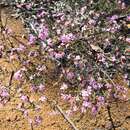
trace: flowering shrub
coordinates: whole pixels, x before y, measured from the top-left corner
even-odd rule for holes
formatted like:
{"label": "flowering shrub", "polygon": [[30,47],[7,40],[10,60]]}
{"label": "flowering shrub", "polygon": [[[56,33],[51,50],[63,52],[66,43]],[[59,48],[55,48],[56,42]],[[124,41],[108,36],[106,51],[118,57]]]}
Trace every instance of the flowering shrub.
{"label": "flowering shrub", "polygon": [[[102,106],[109,106],[112,102],[120,100],[127,100],[126,93],[128,89],[113,81],[113,77],[117,74],[122,74],[127,80],[125,68],[127,61],[125,54],[125,50],[130,39],[124,35],[122,31],[122,26],[126,28],[126,21],[130,18],[128,17],[124,18],[124,20],[118,20],[126,9],[126,16],[127,14],[127,7],[120,1],[109,1],[105,2],[105,0],[91,0],[85,1],[85,0],[73,2],[65,1],[55,1],[51,0],[45,1],[29,0],[17,1],[14,2],[14,8],[17,15],[21,17],[29,34],[28,39],[28,43],[25,45],[20,44],[18,47],[12,46],[10,55],[9,56],[11,63],[15,55],[17,60],[20,62],[21,68],[15,72],[13,78],[21,84],[25,82],[30,82],[30,87],[29,92],[35,93],[40,95],[39,101],[37,102],[30,101],[29,95],[20,88],[17,91],[23,104],[18,106],[18,109],[22,111],[28,117],[27,110],[23,105],[29,105],[36,109],[36,105],[47,100],[44,94],[48,73],[48,66],[44,63],[49,59],[55,66],[54,70],[58,73],[57,78],[58,80],[59,90],[62,99],[69,102],[71,112],[79,111],[86,112],[87,109],[91,109],[92,113],[95,114],[99,111]],[[10,96],[7,90],[1,87],[0,93],[2,102],[1,103],[8,101]],[[13,33],[7,29],[2,33],[13,37]],[[35,119],[35,124],[39,124],[42,120],[38,115]],[[120,13],[117,13],[119,9]]]}

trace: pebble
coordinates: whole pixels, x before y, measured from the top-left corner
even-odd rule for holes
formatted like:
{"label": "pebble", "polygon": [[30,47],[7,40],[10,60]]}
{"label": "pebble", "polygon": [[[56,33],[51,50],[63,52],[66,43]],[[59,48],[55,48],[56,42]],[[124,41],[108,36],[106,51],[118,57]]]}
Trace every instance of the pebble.
{"label": "pebble", "polygon": [[118,130],[129,130],[126,128],[121,128]]}
{"label": "pebble", "polygon": [[104,130],[106,129],[98,128],[94,128],[94,130]]}

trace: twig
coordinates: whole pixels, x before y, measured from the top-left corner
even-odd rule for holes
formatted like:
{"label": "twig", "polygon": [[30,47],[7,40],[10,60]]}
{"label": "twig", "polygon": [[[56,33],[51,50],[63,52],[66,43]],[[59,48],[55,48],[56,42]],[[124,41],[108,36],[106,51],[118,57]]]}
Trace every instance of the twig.
{"label": "twig", "polygon": [[38,34],[38,33],[34,26],[30,23],[30,25],[32,29],[35,33],[37,36]]}
{"label": "twig", "polygon": [[54,106],[56,107],[56,108],[61,114],[65,119],[71,126],[74,130],[78,130],[78,129],[75,125],[68,117],[63,111],[59,105]]}
{"label": "twig", "polygon": [[34,130],[32,122],[31,124],[30,122],[31,130]]}
{"label": "twig", "polygon": [[114,82],[107,73],[106,71],[105,71],[101,68],[95,63],[96,67],[100,69],[100,72],[101,70],[104,74],[105,75],[106,75],[109,80],[110,80],[113,86],[117,86],[116,85]]}
{"label": "twig", "polygon": [[11,86],[14,73],[14,71],[12,71],[10,77],[8,86]]}
{"label": "twig", "polygon": [[111,123],[113,130],[116,130],[113,120],[111,115],[110,106],[107,106],[107,110],[109,118],[109,119],[111,122]]}
{"label": "twig", "polygon": [[79,130],[71,120],[63,111],[59,105],[55,103],[57,102],[55,101],[51,101],[48,99],[47,98],[48,103],[52,106],[54,106],[54,108],[58,110],[58,111],[63,117],[70,125],[73,129],[74,130]]}
{"label": "twig", "polygon": [[3,29],[2,16],[1,15],[2,9],[0,5],[0,31],[2,34]]}
{"label": "twig", "polygon": [[28,47],[27,46],[24,42],[23,42],[17,38],[16,37],[16,36],[11,35],[10,37],[12,38],[24,46]]}

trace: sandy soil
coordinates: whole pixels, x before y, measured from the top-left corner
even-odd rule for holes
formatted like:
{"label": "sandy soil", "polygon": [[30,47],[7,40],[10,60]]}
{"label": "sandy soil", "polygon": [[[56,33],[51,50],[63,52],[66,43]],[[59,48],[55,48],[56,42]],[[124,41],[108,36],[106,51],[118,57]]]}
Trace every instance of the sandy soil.
{"label": "sandy soil", "polygon": [[[28,123],[26,119],[24,119],[20,112],[17,111],[12,109],[17,102],[18,102],[17,99],[9,103],[4,107],[0,106],[0,130],[31,130],[31,128]],[[75,124],[79,130],[106,130],[110,128],[110,123],[107,112],[103,107],[102,109],[96,117],[92,116],[89,111],[83,115],[80,113],[76,113],[70,117]],[[43,118],[43,120],[42,125],[38,127],[34,127],[34,130],[73,130],[70,126],[65,120],[59,113],[57,115],[56,113],[53,109],[48,103],[44,103],[42,107],[42,112],[40,113]],[[112,116],[116,125],[120,124],[127,116],[130,116],[130,102],[114,104],[112,104]],[[4,9],[3,11],[2,9],[2,19],[4,24],[8,16],[7,24],[15,33],[16,31],[18,35],[22,36],[22,35],[26,33],[24,28],[20,20],[14,20],[16,19],[10,17],[9,10]],[[6,59],[2,58],[0,60],[0,69],[5,70],[5,74],[0,72],[0,80],[1,80],[3,84],[7,85],[9,80],[9,76],[11,71],[16,69],[16,68],[20,66],[16,63],[12,64],[6,62]],[[45,93],[49,98],[53,100],[53,99],[57,101],[59,105],[63,110],[64,111],[66,111],[68,107],[65,103],[63,103],[58,95],[58,86],[53,87],[54,81],[52,80],[48,80],[48,85]],[[129,118],[121,125],[122,126],[115,129],[117,130],[130,130],[130,118]],[[19,39],[26,44],[26,39],[22,39],[21,37]],[[122,81],[121,79],[117,78],[117,82]],[[13,82],[13,85],[15,85],[15,82]],[[130,96],[130,91],[128,95]],[[36,98],[35,96],[31,98]]]}

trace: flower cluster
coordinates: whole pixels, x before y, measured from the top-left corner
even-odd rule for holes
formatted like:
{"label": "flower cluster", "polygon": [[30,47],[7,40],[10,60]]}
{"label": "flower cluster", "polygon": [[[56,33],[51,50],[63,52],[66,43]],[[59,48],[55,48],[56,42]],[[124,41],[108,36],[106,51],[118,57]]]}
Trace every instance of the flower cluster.
{"label": "flower cluster", "polygon": [[8,89],[4,86],[3,87],[1,83],[0,86],[0,105],[4,106],[2,105],[5,105],[8,101],[9,103],[10,98],[10,94]]}
{"label": "flower cluster", "polygon": [[[76,2],[73,6],[68,4],[64,2],[51,2],[47,4],[41,1],[38,3],[33,1],[30,5],[29,2],[17,3],[18,13],[23,10],[26,10],[26,13],[21,16],[24,18],[24,22],[29,28],[29,43],[39,47],[40,54],[41,58],[43,53],[48,59],[53,61],[58,67],[60,73],[64,78],[61,79],[61,89],[60,87],[61,94],[64,99],[75,100],[74,102],[77,103],[77,98],[79,98],[79,102],[82,102],[82,111],[86,111],[86,108],[90,108],[94,111],[98,111],[99,106],[104,105],[112,97],[119,98],[124,91],[117,92],[124,88],[117,84],[113,85],[109,88],[107,87],[107,83],[104,82],[104,78],[109,84],[109,78],[113,78],[113,75],[122,71],[124,75],[124,71],[115,69],[119,68],[123,69],[125,65],[125,60],[124,51],[126,46],[124,42],[125,42],[125,38],[120,31],[123,24],[125,24],[123,20],[119,21],[117,20],[120,16],[117,14],[107,14],[103,11],[106,10],[110,7],[110,11],[113,11],[112,7],[120,8],[124,4],[119,1],[114,3],[114,6],[108,2],[103,8],[98,4],[91,0],[86,4],[84,0],[83,4]],[[31,75],[30,79],[37,77],[36,70],[33,77]],[[33,87],[33,90],[37,91],[37,88]],[[42,74],[40,71],[39,76]],[[36,54],[31,55],[30,53],[31,57]],[[93,7],[92,9],[89,7]],[[128,16],[126,19],[128,20]]]}
{"label": "flower cluster", "polygon": [[[121,14],[116,14],[116,10],[114,13],[114,8],[124,10],[125,6],[123,2],[117,1],[111,2],[109,1],[102,3],[104,0],[99,2],[94,0],[83,0],[80,3],[78,0],[74,3],[66,3],[66,1],[50,1],[46,2],[42,0],[37,1],[29,0],[19,1],[15,0],[15,8],[16,14],[20,15],[27,29],[29,34],[28,39],[28,44],[24,45],[20,44],[20,45],[11,49],[10,57],[16,55],[21,67],[16,71],[14,75],[14,79],[19,81],[20,84],[26,83],[24,82],[30,83],[29,92],[40,95],[40,99],[36,102],[31,100],[28,93],[26,92],[24,88],[18,88],[17,92],[22,103],[18,104],[18,109],[22,111],[28,118],[28,104],[35,109],[39,109],[36,104],[46,101],[46,97],[44,96],[45,84],[49,76],[49,65],[46,64],[47,61],[51,61],[51,67],[54,63],[54,68],[52,67],[54,73],[60,81],[58,82],[60,87],[59,91],[61,94],[61,98],[69,102],[71,107],[69,113],[79,110],[85,113],[88,108],[95,114],[99,111],[101,107],[109,104],[113,101],[121,100],[125,100],[127,91],[125,87],[113,81],[114,75],[119,74],[126,75],[125,67],[126,65],[126,56],[124,55],[125,49],[127,45],[126,41],[129,42],[129,38],[126,38],[122,31],[122,26],[126,26],[126,22],[123,20],[118,20]],[[40,124],[42,120],[40,116],[36,116],[34,120],[35,120],[35,124]],[[8,36],[12,36],[10,31],[6,29],[6,33]],[[8,97],[8,93],[4,91],[4,99]],[[129,20],[129,17],[126,17],[125,20]],[[109,13],[105,13],[108,11],[109,9]],[[1,95],[3,92],[1,90]]]}

